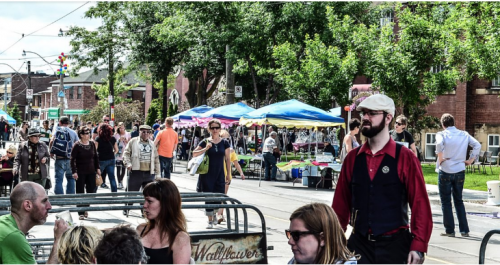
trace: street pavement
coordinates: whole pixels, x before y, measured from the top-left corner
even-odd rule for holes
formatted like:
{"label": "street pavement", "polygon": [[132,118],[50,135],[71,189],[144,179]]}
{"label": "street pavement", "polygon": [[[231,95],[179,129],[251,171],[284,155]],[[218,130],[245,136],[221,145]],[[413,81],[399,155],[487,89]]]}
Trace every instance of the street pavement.
{"label": "street pavement", "polygon": [[[268,246],[272,246],[273,250],[268,250],[268,263],[273,264],[286,264],[292,256],[292,254],[283,230],[289,228],[289,217],[295,209],[305,204],[313,202],[320,202],[331,205],[334,190],[317,190],[304,186],[300,183],[293,184],[289,181],[260,182],[255,178],[248,178],[243,181],[237,177],[232,180],[228,195],[244,203],[258,207],[265,217]],[[484,215],[499,211],[498,207],[484,205],[487,199],[487,193],[483,191],[464,190],[463,195],[466,209],[468,213],[477,213],[467,215],[471,232],[470,237],[462,238],[458,232],[455,238],[439,236],[444,230],[442,223],[442,215],[437,185],[426,185],[431,203],[434,225],[425,264],[460,264],[478,263],[479,250],[482,239],[487,232],[500,227],[500,219],[486,216]],[[101,228],[113,227],[119,224],[127,224],[135,227],[144,221],[140,215],[140,210],[132,211],[127,219],[120,211],[89,212],[89,218],[80,222],[76,213],[72,213],[72,217],[76,224],[92,225]],[[195,192],[197,177],[187,174],[185,169],[186,161],[176,162],[175,170],[171,179],[178,187],[181,192]],[[206,231],[207,220],[202,209],[184,210],[188,223],[188,232],[197,231]],[[40,238],[48,238],[53,237],[53,226],[56,214],[49,214],[46,225],[36,226],[30,231],[30,235]],[[489,242],[486,254],[486,263],[500,263],[500,252],[495,250],[500,244],[500,236],[493,236]],[[248,216],[251,231],[259,231],[261,227],[260,217],[250,210]],[[107,193],[111,190],[99,188],[98,193]],[[54,174],[52,165],[51,170],[51,176],[54,184]],[[0,148],[0,154],[4,154],[5,150]],[[223,229],[220,225],[214,229]],[[350,234],[350,228],[345,234]],[[53,194],[51,190],[48,194]]]}

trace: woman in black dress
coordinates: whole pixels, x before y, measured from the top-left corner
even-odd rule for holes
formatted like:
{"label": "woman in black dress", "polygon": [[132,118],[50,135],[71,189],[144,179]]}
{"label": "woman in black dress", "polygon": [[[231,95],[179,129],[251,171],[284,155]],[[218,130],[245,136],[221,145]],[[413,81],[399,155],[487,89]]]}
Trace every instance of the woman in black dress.
{"label": "woman in black dress", "polygon": [[[229,173],[231,169],[230,156],[230,146],[228,141],[224,140],[220,137],[221,123],[218,119],[212,119],[208,124],[208,128],[211,136],[200,143],[193,153],[193,157],[196,157],[205,153],[209,158],[209,169],[207,174],[200,174],[198,179],[197,190],[199,192],[219,193],[224,194],[225,190],[225,184],[230,181],[228,175],[227,179],[224,173],[224,160],[226,160],[225,164]],[[217,209],[206,209],[206,214],[208,217],[208,224],[207,228],[211,229],[218,222],[214,215],[217,213]],[[206,204],[220,204],[220,202],[206,202]]]}

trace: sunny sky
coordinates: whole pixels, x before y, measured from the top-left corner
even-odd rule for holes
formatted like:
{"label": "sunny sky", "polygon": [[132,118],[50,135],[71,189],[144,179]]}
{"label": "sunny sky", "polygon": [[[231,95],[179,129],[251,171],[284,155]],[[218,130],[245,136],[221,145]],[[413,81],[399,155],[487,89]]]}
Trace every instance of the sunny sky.
{"label": "sunny sky", "polygon": [[[69,37],[58,37],[59,29],[66,30],[73,26],[82,26],[92,30],[96,29],[100,24],[99,20],[84,18],[84,14],[95,2],[68,1],[52,2],[38,1],[40,2],[14,1],[0,1],[0,73],[14,72],[7,64],[22,73],[27,73],[27,60],[31,61],[31,66],[32,72],[39,71],[44,71],[51,75],[58,67],[53,65],[52,68],[35,54],[27,53],[25,57],[22,56],[23,50],[35,52],[42,56],[49,62],[57,64],[56,60],[61,51],[68,54],[70,51]],[[69,67],[71,67],[71,61],[69,61]]]}

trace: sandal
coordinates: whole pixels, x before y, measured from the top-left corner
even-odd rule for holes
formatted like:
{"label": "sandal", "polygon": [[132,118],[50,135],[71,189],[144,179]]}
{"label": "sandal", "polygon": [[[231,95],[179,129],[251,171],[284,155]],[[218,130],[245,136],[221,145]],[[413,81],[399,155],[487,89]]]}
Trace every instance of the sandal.
{"label": "sandal", "polygon": [[225,222],[224,216],[222,215],[220,215],[217,221],[218,224],[222,224],[220,223]]}
{"label": "sandal", "polygon": [[87,218],[88,218],[88,212],[86,210],[84,213],[84,217]]}
{"label": "sandal", "polygon": [[84,215],[80,215],[79,218],[79,220],[85,220],[85,216]]}

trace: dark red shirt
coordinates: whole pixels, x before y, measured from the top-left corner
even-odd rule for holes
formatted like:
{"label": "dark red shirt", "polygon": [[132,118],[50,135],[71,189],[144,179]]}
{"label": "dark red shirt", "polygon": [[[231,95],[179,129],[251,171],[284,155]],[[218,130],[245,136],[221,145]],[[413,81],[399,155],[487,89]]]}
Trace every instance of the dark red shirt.
{"label": "dark red shirt", "polygon": [[[420,163],[414,154],[410,149],[403,147],[400,153],[398,163],[398,176],[405,185],[407,192],[409,205],[411,209],[411,232],[414,236],[410,250],[423,252],[427,252],[428,244],[432,231],[433,226],[431,209]],[[396,153],[396,143],[391,138],[388,143],[379,151],[375,154],[372,153],[367,143],[349,152],[344,161],[333,200],[332,207],[337,215],[342,227],[345,231],[350,220],[351,210],[352,196],[350,187],[356,154],[366,153],[367,170],[372,181],[386,153],[395,159]]]}

